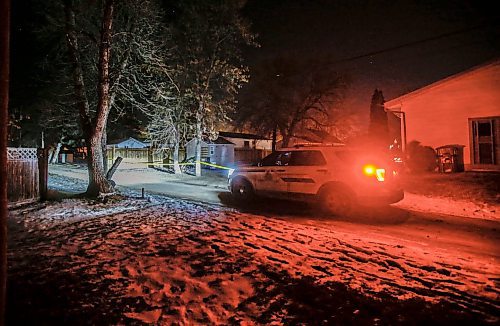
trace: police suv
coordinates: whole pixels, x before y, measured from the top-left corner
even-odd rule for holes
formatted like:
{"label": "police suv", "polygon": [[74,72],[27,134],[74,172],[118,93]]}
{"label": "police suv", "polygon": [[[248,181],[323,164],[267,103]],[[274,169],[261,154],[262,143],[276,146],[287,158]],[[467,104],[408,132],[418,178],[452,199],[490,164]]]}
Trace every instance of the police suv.
{"label": "police suv", "polygon": [[284,148],[274,152],[261,160],[257,165],[238,168],[229,172],[229,188],[234,198],[240,201],[248,201],[257,196],[261,196],[314,202],[319,205],[325,212],[336,215],[349,214],[359,204],[365,205],[374,204],[388,204],[397,202],[403,199],[404,195],[398,181],[398,169],[391,157],[384,153],[370,153],[365,150],[351,148],[337,144],[328,145],[322,144],[304,144],[288,148]]}

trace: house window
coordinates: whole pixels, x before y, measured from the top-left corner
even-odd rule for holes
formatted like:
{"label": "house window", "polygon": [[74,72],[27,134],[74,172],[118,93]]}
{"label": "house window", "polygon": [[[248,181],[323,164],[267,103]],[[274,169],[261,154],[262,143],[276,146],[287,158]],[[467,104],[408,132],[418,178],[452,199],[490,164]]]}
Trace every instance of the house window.
{"label": "house window", "polygon": [[250,148],[250,142],[248,141],[244,141],[244,148]]}
{"label": "house window", "polygon": [[472,151],[471,155],[473,164],[499,164],[499,156],[498,158],[499,148],[498,141],[499,137],[500,117],[496,118],[472,119],[470,124],[471,132]]}
{"label": "house window", "polygon": [[209,147],[210,151],[210,156],[213,156],[215,153],[215,146],[211,146]]}

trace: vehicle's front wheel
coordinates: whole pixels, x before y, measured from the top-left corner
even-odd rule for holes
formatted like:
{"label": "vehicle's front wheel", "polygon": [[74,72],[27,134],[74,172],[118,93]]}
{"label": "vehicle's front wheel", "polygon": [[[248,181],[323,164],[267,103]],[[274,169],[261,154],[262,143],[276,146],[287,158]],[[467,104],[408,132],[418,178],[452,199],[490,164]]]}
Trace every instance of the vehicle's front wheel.
{"label": "vehicle's front wheel", "polygon": [[231,191],[232,195],[237,201],[242,202],[247,202],[251,201],[254,197],[254,190],[251,184],[247,180],[240,178],[239,178],[232,181]]}
{"label": "vehicle's front wheel", "polygon": [[319,195],[319,202],[324,212],[328,214],[339,216],[343,216],[348,215],[352,213],[354,208],[354,199],[350,192],[345,189],[340,188],[336,187],[327,187],[321,191]]}

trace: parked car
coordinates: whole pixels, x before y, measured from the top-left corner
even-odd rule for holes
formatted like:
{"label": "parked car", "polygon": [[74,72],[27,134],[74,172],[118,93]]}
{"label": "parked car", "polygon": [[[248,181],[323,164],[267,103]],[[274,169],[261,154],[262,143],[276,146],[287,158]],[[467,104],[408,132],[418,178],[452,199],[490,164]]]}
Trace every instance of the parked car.
{"label": "parked car", "polygon": [[236,200],[243,201],[249,201],[256,196],[260,196],[313,202],[318,205],[326,212],[337,215],[348,214],[359,204],[367,205],[376,204],[388,204],[400,201],[405,196],[398,182],[398,172],[391,157],[382,153],[370,153],[362,149],[336,145],[322,145],[298,145],[292,148],[285,148],[274,152],[263,159],[255,166],[243,167],[230,171],[228,179],[230,191]]}

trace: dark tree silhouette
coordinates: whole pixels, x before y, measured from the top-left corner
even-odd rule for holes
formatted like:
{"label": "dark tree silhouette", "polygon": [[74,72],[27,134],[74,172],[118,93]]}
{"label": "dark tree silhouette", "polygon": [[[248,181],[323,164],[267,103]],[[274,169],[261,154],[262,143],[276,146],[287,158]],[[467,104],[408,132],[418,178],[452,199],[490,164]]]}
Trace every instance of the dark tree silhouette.
{"label": "dark tree silhouette", "polygon": [[244,89],[235,119],[242,129],[249,128],[263,134],[274,134],[276,130],[282,138],[282,146],[286,147],[293,136],[300,136],[302,130],[308,129],[328,131],[342,112],[339,105],[343,97],[347,83],[345,76],[338,73],[331,66],[327,65],[319,58],[304,59],[287,56],[281,56],[263,62],[254,70],[248,87]]}
{"label": "dark tree silhouette", "polygon": [[7,139],[8,117],[9,85],[9,45],[10,23],[10,0],[1,0],[0,3],[0,325],[4,325],[5,319],[6,283],[7,269],[7,172]]}
{"label": "dark tree silhouette", "polygon": [[381,144],[388,144],[389,139],[388,130],[388,123],[387,114],[384,109],[384,105],[385,101],[383,94],[381,90],[375,89],[372,98],[370,108],[370,114],[369,135],[373,140]]}

